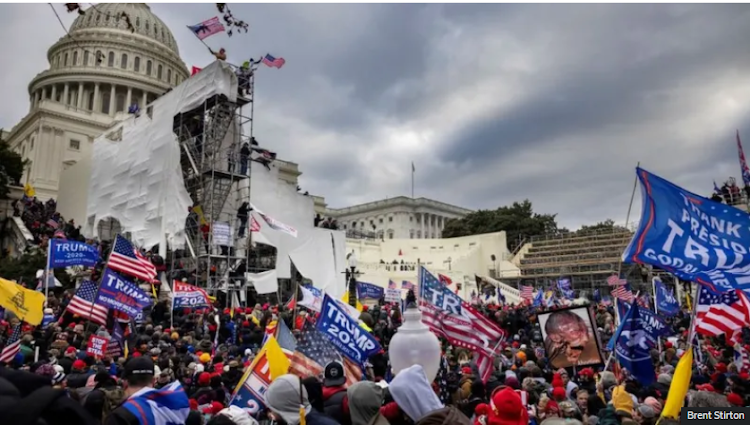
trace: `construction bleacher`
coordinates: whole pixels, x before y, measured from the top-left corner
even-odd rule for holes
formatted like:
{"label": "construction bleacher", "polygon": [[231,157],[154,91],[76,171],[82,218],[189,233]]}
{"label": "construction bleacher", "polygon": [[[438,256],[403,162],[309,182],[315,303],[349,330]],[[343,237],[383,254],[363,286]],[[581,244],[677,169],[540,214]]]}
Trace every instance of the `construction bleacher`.
{"label": "construction bleacher", "polygon": [[[532,285],[537,288],[545,287],[561,278],[570,278],[574,290],[588,290],[607,286],[606,279],[620,270],[622,253],[634,234],[629,230],[621,227],[610,229],[582,233],[578,232],[561,235],[532,237],[520,250],[514,261],[521,271],[520,276],[497,276],[503,281],[512,285]],[[630,278],[640,280],[640,270],[636,267],[622,264],[622,272]]]}

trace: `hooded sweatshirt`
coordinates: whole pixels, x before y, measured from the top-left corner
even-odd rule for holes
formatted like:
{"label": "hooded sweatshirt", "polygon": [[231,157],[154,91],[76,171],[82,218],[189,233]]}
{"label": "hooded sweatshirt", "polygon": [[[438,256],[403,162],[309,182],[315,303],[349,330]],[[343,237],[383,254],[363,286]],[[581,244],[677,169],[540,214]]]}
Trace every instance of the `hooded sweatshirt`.
{"label": "hooded sweatshirt", "polygon": [[307,425],[338,425],[335,421],[319,413],[312,408],[308,400],[307,392],[304,386],[298,377],[290,374],[286,374],[275,379],[268,388],[265,395],[265,400],[268,407],[273,413],[279,416],[289,425],[296,425],[300,423],[300,401],[304,408],[306,421]]}
{"label": "hooded sweatshirt", "polygon": [[388,421],[380,415],[379,411],[384,397],[382,388],[373,382],[363,381],[355,384],[348,388],[347,393],[349,401],[349,407],[352,425],[388,425]]}
{"label": "hooded sweatshirt", "polygon": [[391,395],[403,412],[405,412],[415,423],[432,412],[442,409],[444,407],[435,393],[427,379],[421,365],[415,365],[404,369],[394,378],[389,387]]}

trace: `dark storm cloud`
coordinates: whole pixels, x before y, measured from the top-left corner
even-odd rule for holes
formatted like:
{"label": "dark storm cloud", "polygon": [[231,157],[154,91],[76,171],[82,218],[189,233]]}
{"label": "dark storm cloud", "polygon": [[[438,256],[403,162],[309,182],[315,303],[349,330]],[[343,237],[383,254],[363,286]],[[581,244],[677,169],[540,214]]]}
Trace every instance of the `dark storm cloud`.
{"label": "dark storm cloud", "polygon": [[[471,208],[492,208],[529,197],[539,211],[557,213],[562,224],[571,227],[608,218],[624,221],[636,163],[691,190],[707,195],[715,178],[719,183],[729,175],[739,176],[733,134],[737,127],[750,141],[750,78],[746,72],[750,64],[750,8],[745,5],[416,5],[320,5],[230,4],[235,16],[250,23],[250,34],[216,35],[205,40],[213,48],[225,47],[234,64],[267,52],[288,60],[283,70],[263,68],[258,73],[254,133],[265,147],[278,151],[280,158],[300,163],[300,186],[337,207],[409,193],[411,160],[416,163],[416,194]],[[18,42],[0,46],[6,76],[0,86],[6,101],[0,107],[0,126],[10,127],[28,111],[27,81],[46,68],[46,49],[64,34],[47,5],[3,5],[0,19],[6,40],[27,32]],[[186,65],[206,66],[213,58],[184,26],[218,15],[213,4],[152,4],[152,10],[172,29]],[[66,26],[75,18],[58,7]],[[639,209],[637,195],[633,220]]]}

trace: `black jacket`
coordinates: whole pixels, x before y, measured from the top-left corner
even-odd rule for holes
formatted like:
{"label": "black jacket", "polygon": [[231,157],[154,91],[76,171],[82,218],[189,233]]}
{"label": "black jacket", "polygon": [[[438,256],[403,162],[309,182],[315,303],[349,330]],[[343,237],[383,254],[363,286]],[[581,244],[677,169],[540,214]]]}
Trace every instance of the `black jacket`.
{"label": "black jacket", "polygon": [[106,417],[102,424],[103,425],[141,425],[139,419],[128,410],[122,405],[113,410],[111,414]]}

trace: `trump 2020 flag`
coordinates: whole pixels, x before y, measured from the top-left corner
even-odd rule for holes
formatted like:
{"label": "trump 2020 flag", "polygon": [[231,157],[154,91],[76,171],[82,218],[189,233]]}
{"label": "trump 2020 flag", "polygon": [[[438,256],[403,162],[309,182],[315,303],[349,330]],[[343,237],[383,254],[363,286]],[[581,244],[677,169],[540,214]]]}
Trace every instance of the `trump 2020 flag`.
{"label": "trump 2020 flag", "polygon": [[655,301],[659,314],[662,314],[666,316],[674,316],[679,312],[680,308],[679,304],[675,296],[673,291],[665,286],[661,279],[654,277],[653,282]]}
{"label": "trump 2020 flag", "polygon": [[100,288],[95,303],[106,306],[126,314],[131,318],[135,318],[144,308],[149,307],[153,303],[150,297],[133,283],[107,268],[105,268]]}
{"label": "trump 2020 flag", "polygon": [[208,295],[206,291],[200,288],[177,281],[174,281],[173,302],[173,309],[180,308],[199,308],[210,307],[211,303]]}
{"label": "trump 2020 flag", "polygon": [[384,296],[384,288],[370,283],[364,282],[357,282],[357,288],[358,299],[362,300],[367,299],[371,299],[378,300]]}
{"label": "trump 2020 flag", "polygon": [[50,257],[49,259],[51,268],[76,266],[95,267],[99,259],[99,253],[96,247],[78,241],[57,239],[50,239]]}
{"label": "trump 2020 flag", "polygon": [[461,314],[462,300],[458,295],[454,293],[443,283],[438,280],[438,278],[428,271],[424,267],[420,267],[419,273],[419,298],[436,307],[441,310],[455,314]]}
{"label": "trump 2020 flag", "polygon": [[291,361],[284,353],[277,340],[271,335],[240,380],[232,398],[229,404],[242,408],[250,415],[255,416],[265,408],[265,394],[271,382],[276,378],[287,373]]}
{"label": "trump 2020 flag", "polygon": [[341,353],[354,362],[359,365],[363,365],[369,356],[381,350],[380,344],[352,318],[341,308],[337,304],[330,296],[325,295],[320,316],[317,323],[317,329],[322,333],[326,335],[331,342]]}
{"label": "trump 2020 flag", "polygon": [[650,355],[650,350],[652,346],[649,333],[643,329],[640,317],[640,310],[636,302],[633,302],[626,316],[623,318],[619,328],[613,337],[615,341],[615,353],[621,366],[628,370],[639,382],[642,386],[649,386],[655,379],[655,373],[653,364]]}
{"label": "trump 2020 flag", "polygon": [[176,381],[160,389],[156,389],[148,387],[139,390],[124,402],[122,406],[137,418],[140,425],[165,425],[184,424],[190,412],[190,406],[188,398],[184,390],[179,381]]}
{"label": "trump 2020 flag", "polygon": [[623,254],[622,262],[647,264],[663,269],[684,280],[695,281],[710,288],[715,292],[724,292],[736,289],[750,289],[750,215],[733,207],[698,196],[638,167],[636,171],[641,185],[643,204],[639,227]]}

